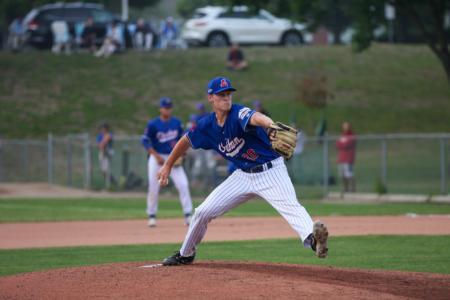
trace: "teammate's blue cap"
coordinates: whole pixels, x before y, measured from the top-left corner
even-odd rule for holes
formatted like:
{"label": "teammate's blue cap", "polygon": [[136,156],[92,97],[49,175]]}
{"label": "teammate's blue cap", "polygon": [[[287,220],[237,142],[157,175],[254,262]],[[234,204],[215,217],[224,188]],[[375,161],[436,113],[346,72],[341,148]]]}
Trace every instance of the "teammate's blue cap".
{"label": "teammate's blue cap", "polygon": [[217,94],[226,91],[236,91],[236,89],[232,87],[231,82],[231,81],[224,77],[216,77],[209,82],[208,87],[207,93],[210,94]]}
{"label": "teammate's blue cap", "polygon": [[165,97],[164,98],[160,98],[160,107],[163,108],[172,108],[173,104],[171,98]]}

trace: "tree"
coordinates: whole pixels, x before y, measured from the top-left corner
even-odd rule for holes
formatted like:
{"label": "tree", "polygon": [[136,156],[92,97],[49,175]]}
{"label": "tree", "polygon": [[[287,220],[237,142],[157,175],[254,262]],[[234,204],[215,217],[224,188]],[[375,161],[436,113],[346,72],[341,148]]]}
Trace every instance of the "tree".
{"label": "tree", "polygon": [[303,0],[295,1],[294,10],[298,18],[307,23],[309,30],[314,30],[321,26],[324,26],[333,33],[333,44],[341,44],[341,34],[350,24],[349,12],[353,1],[343,0],[317,0],[313,1]]}
{"label": "tree", "polygon": [[413,20],[413,24],[418,27],[424,39],[433,52],[439,59],[446,73],[450,85],[450,53],[449,48],[450,44],[450,24],[446,24],[446,17],[450,16],[450,0],[431,0],[427,1],[415,0],[390,0],[386,1],[382,0],[353,0],[355,4],[360,4],[353,7],[354,24],[356,29],[356,34],[354,38],[355,48],[357,51],[361,51],[369,47],[373,37],[374,24],[380,24],[380,7],[384,7],[386,2],[392,5],[398,10],[402,10]]}

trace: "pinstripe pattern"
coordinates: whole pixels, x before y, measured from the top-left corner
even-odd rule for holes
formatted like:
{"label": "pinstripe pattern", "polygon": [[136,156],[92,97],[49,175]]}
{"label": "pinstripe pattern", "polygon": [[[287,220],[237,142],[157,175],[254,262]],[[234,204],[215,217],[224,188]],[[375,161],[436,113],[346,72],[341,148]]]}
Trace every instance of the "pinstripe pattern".
{"label": "pinstripe pattern", "polygon": [[[161,167],[154,156],[150,156],[150,158],[148,161],[148,173],[149,187],[147,197],[147,215],[156,215],[158,207],[158,199],[159,191],[160,187],[157,178],[157,173]],[[183,167],[174,167],[170,174],[170,178],[173,180],[174,184],[178,191],[180,196],[180,201],[184,214],[192,213],[192,203],[189,189],[188,180]],[[164,159],[167,159],[168,155],[160,154]]]}
{"label": "pinstripe pattern", "polygon": [[206,232],[208,223],[213,219],[224,214],[231,209],[258,195],[271,204],[286,220],[297,233],[303,242],[305,247],[310,246],[306,239],[312,232],[313,226],[313,222],[310,216],[303,206],[297,200],[294,188],[288,174],[283,158],[278,158],[272,161],[273,168],[263,172],[250,174],[237,169],[231,176],[215,189],[207,198],[196,210],[180,252],[182,256],[191,256],[195,251],[197,246],[201,241]]}

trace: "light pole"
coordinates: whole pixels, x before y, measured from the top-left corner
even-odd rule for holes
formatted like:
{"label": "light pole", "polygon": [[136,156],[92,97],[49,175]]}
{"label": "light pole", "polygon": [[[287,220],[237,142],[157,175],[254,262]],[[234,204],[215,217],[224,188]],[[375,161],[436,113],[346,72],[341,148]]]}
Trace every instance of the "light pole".
{"label": "light pole", "polygon": [[394,22],[396,13],[395,8],[396,7],[392,5],[387,3],[385,5],[385,17],[388,22],[388,38],[390,43],[394,43]]}
{"label": "light pole", "polygon": [[122,21],[127,21],[128,19],[129,12],[128,11],[129,6],[128,5],[128,0],[122,0]]}

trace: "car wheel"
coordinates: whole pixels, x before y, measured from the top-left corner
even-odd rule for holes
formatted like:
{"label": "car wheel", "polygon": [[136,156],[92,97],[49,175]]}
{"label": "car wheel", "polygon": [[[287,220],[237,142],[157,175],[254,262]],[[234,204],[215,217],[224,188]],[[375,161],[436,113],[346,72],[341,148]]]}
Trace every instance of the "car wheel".
{"label": "car wheel", "polygon": [[284,45],[288,47],[297,46],[301,45],[303,41],[302,37],[299,33],[292,31],[291,31],[284,34],[282,42],[283,44]]}
{"label": "car wheel", "polygon": [[228,40],[227,36],[223,33],[217,32],[210,34],[207,41],[207,45],[210,47],[224,47],[228,46]]}

